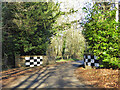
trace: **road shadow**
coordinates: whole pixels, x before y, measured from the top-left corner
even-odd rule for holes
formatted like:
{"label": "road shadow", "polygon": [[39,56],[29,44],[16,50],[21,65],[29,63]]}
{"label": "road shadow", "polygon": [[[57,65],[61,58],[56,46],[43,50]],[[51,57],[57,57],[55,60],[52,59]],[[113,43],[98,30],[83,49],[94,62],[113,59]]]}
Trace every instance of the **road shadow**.
{"label": "road shadow", "polygon": [[[22,76],[26,74],[26,73],[30,73],[34,71],[29,71],[30,68],[25,68],[21,70],[22,69],[18,68],[21,69],[16,71],[16,69],[14,70],[7,71],[3,74],[2,75],[1,79],[4,80],[6,80],[12,77],[13,78],[15,78],[11,81],[14,82],[17,78],[17,77],[22,75]],[[11,83],[12,82],[9,82],[4,84],[3,82],[2,84],[2,88],[3,88]],[[36,69],[35,68],[35,70],[36,70]],[[25,71],[25,72],[24,73],[24,71]],[[10,72],[10,73],[9,74],[9,72]]]}
{"label": "road shadow", "polygon": [[47,67],[45,70],[40,73],[39,74],[40,71],[40,69],[34,74],[31,75],[26,79],[16,86],[11,89],[14,90],[15,90],[21,86],[25,84],[25,82],[26,82],[35,75],[38,74],[39,77],[40,75],[40,74],[45,73],[43,72],[47,71]]}
{"label": "road shadow", "polygon": [[[45,68],[45,70],[42,71],[41,73],[39,69],[37,72],[29,76],[28,78],[27,78],[19,84],[16,86],[15,87],[11,88],[11,90],[16,90],[16,89],[20,89],[20,86],[24,85],[26,82],[29,82],[30,79],[33,78],[34,75],[38,75],[35,77],[35,79],[32,80],[32,82],[30,82],[23,90],[27,90],[30,89],[33,85],[35,85],[35,84],[39,84],[34,88],[34,90],[37,89],[41,84],[43,84],[49,77],[52,76],[55,72],[54,70],[55,70],[55,68],[52,69],[50,69],[47,67],[47,68]],[[48,72],[46,72],[47,70]],[[3,89],[5,89],[4,87]],[[57,67],[56,67],[57,68]],[[41,82],[40,81],[41,81]]]}
{"label": "road shadow", "polygon": [[[6,77],[2,77],[2,79],[7,79],[14,74],[21,73],[19,72],[25,71],[31,68],[24,68],[26,69],[18,70],[19,71],[13,70],[9,71],[2,74],[2,75]],[[12,72],[10,73],[7,72]]]}
{"label": "road shadow", "polygon": [[[76,83],[77,82],[72,82],[71,79],[73,76],[71,73],[74,73],[72,72],[74,70],[73,65],[74,66],[76,67],[76,65],[74,64],[71,65],[67,64],[63,64],[61,65],[57,67],[58,66],[52,67],[46,67],[43,71],[42,69],[42,72],[40,68],[38,71],[31,75],[23,81],[17,85],[12,88],[11,89],[11,90],[15,90],[20,89],[20,86],[21,88],[23,84],[23,87],[25,84],[25,88],[24,89],[22,88],[23,90],[30,90],[28,89],[33,88],[33,90],[37,90],[37,89],[39,90],[42,84],[43,89],[44,87],[45,89],[43,90],[47,90],[48,87],[48,89],[51,88],[62,88],[66,87],[71,88],[77,87],[75,88],[80,88],[93,87],[89,85],[80,84],[80,86],[78,82]],[[50,84],[46,85],[46,80],[48,84],[48,80]],[[51,79],[47,79],[52,76],[53,77],[52,79],[50,78]],[[56,76],[57,76],[57,79],[54,78],[55,75]],[[66,75],[68,79],[64,79],[65,76],[66,78]],[[54,79],[56,80],[53,81],[53,84],[51,80],[52,80]],[[60,77],[60,78],[58,77],[59,75]],[[71,70],[72,69],[73,69],[72,71]],[[33,87],[34,85],[34,89]],[[57,71],[57,74],[56,73]]]}
{"label": "road shadow", "polygon": [[[23,90],[29,90],[29,88],[31,88],[32,86],[35,85],[36,83],[40,83],[36,87],[35,86],[33,90],[37,89],[42,84],[52,75],[52,73],[54,73],[54,72],[49,72],[43,75],[43,76],[40,76],[41,75],[41,73],[32,81],[32,83],[29,84],[27,87],[25,87]],[[41,82],[38,81],[41,81]],[[39,77],[41,77],[39,78]]]}
{"label": "road shadow", "polygon": [[80,60],[82,61],[76,61],[72,63],[72,66],[77,67],[84,67],[84,60]]}

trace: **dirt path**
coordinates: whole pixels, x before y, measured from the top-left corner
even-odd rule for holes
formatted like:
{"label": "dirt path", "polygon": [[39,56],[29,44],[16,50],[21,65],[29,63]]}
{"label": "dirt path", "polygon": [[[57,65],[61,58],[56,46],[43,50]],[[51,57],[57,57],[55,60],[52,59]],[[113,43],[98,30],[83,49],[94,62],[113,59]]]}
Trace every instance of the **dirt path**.
{"label": "dirt path", "polygon": [[91,87],[93,86],[89,86],[85,85],[78,80],[74,75],[74,70],[77,68],[78,64],[77,62],[68,62],[70,63],[59,64],[61,65],[52,66],[47,68],[47,67],[42,68],[41,70],[37,70],[36,72],[26,75],[10,83],[8,86],[4,87],[5,88],[14,88],[12,89],[20,88],[24,88],[25,90],[29,88],[35,88],[33,89],[42,88],[86,88]]}

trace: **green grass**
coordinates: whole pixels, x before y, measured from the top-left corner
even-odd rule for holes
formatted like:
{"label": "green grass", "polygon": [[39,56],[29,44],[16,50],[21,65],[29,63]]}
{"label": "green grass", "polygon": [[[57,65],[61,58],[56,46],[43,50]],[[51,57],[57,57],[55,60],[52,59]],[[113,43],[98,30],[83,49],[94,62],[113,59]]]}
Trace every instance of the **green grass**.
{"label": "green grass", "polygon": [[69,61],[78,61],[80,59],[58,59],[60,60],[56,60],[56,62],[60,62]]}

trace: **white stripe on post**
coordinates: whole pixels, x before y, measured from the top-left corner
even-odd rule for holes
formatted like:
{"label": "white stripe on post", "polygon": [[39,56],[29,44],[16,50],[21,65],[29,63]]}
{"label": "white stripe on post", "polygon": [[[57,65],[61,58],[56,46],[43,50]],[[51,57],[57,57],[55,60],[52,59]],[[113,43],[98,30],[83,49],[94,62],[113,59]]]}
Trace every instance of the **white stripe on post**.
{"label": "white stripe on post", "polygon": [[116,15],[116,22],[118,22],[119,18],[119,8],[118,1],[115,2],[115,7],[117,8]]}

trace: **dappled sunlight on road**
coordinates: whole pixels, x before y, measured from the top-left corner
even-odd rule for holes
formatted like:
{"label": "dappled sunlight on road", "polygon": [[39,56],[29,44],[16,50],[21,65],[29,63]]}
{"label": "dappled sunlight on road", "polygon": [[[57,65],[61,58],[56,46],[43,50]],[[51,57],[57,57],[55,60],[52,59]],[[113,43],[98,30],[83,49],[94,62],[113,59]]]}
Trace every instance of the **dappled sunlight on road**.
{"label": "dappled sunlight on road", "polygon": [[74,76],[74,72],[75,68],[78,68],[72,65],[76,62],[72,62],[70,63],[64,63],[59,65],[47,67],[45,67],[33,73],[25,75],[26,76],[21,77],[18,79],[12,82],[11,83],[11,84],[3,88],[13,88],[13,90],[17,89],[18,88],[24,88],[24,90],[28,89],[29,88],[35,88],[33,89],[42,88],[70,88],[81,87],[79,88],[86,87],[90,87],[92,86],[87,86],[83,84]]}

